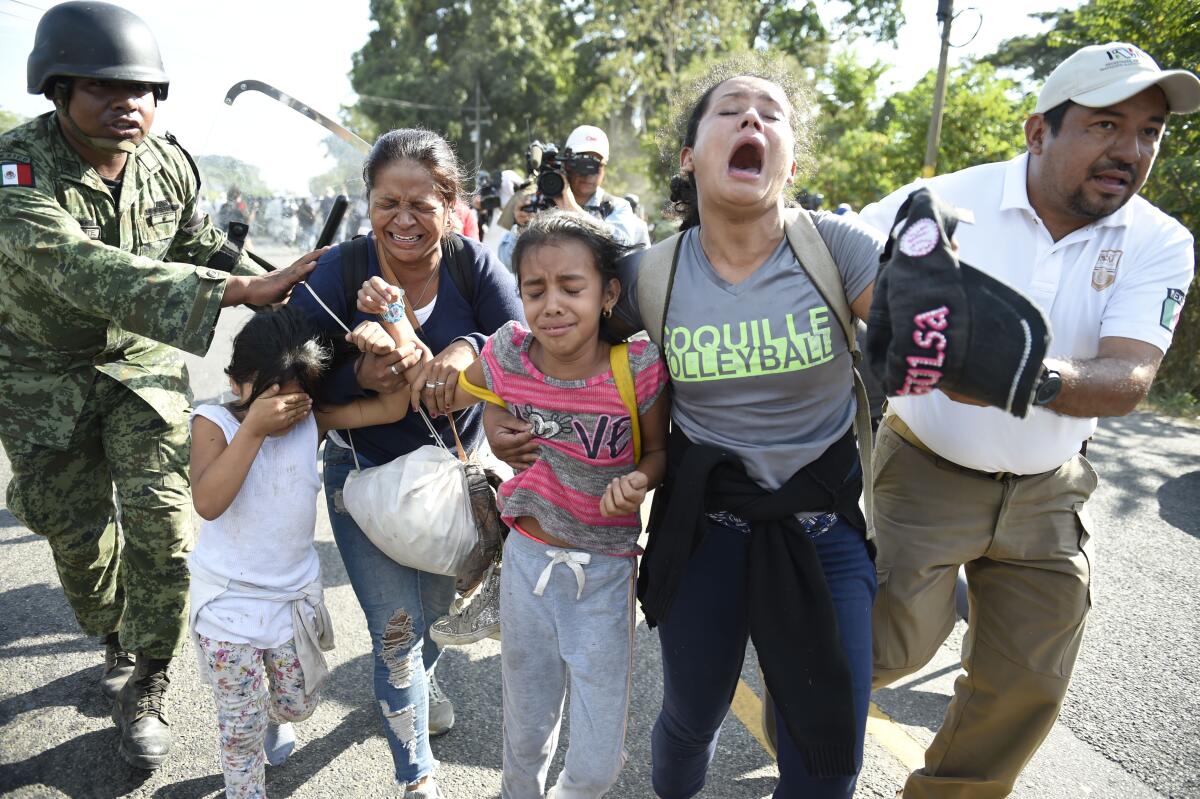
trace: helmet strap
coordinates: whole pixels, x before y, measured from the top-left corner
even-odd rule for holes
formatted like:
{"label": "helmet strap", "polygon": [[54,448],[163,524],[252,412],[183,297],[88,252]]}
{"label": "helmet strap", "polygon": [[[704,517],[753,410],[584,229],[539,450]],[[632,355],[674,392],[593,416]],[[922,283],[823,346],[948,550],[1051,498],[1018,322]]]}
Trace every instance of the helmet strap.
{"label": "helmet strap", "polygon": [[131,141],[122,139],[92,136],[84,132],[70,116],[68,111],[69,83],[65,81],[59,81],[54,85],[53,100],[59,121],[68,129],[74,138],[94,149],[103,152],[132,154],[136,152],[137,145]]}

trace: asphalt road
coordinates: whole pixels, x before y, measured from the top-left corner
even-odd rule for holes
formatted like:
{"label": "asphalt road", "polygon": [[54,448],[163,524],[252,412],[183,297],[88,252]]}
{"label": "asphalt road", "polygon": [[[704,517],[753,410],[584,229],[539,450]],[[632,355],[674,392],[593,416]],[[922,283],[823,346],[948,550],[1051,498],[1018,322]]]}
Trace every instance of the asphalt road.
{"label": "asphalt road", "polygon": [[[1097,525],[1093,611],[1076,675],[1060,721],[1013,793],[1019,799],[1200,797],[1200,635],[1200,596],[1194,586],[1200,560],[1200,425],[1139,412],[1104,424],[1089,453],[1103,480],[1091,506]],[[169,707],[176,740],[175,754],[161,770],[150,774],[129,768],[116,754],[118,737],[97,685],[103,653],[98,643],[81,636],[60,591],[46,542],[0,511],[0,792],[18,797],[207,797],[221,794],[223,783],[217,758],[215,714],[209,691],[199,683],[190,648],[173,665]],[[329,658],[333,674],[323,702],[312,718],[297,727],[301,744],[287,764],[267,769],[270,796],[312,797],[398,796],[370,685],[369,641],[322,509],[316,540],[339,645]],[[490,641],[444,652],[438,678],[457,708],[457,726],[433,744],[443,791],[452,799],[498,796],[500,762],[499,643]],[[938,725],[951,693],[962,632],[961,624],[926,670],[873,697],[880,712],[894,721],[873,719],[857,797],[892,797]],[[649,735],[662,693],[656,633],[639,624],[627,766],[611,796],[622,799],[652,797],[648,779]],[[771,794],[774,764],[745,724],[731,714],[703,798],[754,799]],[[244,312],[228,312],[209,359],[192,361],[197,399],[213,398],[222,389],[228,334]],[[751,651],[744,672],[750,711],[761,692]],[[11,479],[7,461],[0,457],[0,488]]]}

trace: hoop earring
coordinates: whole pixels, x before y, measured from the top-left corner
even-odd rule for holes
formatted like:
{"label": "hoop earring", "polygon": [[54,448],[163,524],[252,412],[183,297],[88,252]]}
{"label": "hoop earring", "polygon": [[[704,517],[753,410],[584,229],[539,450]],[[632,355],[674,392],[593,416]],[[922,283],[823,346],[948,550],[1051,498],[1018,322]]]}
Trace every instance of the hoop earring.
{"label": "hoop earring", "polygon": [[601,315],[603,319],[609,319],[612,315],[612,308],[603,308]]}

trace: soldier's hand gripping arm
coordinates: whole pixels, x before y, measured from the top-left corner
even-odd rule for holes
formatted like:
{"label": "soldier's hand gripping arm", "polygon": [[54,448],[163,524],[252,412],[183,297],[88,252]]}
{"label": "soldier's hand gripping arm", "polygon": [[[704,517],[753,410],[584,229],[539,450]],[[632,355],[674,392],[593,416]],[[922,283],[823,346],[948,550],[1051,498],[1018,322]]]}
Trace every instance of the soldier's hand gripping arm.
{"label": "soldier's hand gripping arm", "polygon": [[269,304],[285,298],[295,284],[311,271],[319,253],[310,253],[288,268],[262,277],[233,276],[208,267],[152,260],[90,239],[53,195],[36,187],[9,187],[0,192],[0,276],[5,266],[20,269],[60,299],[88,315],[108,319],[124,329],[196,354],[203,354],[209,346],[221,307],[240,303]]}

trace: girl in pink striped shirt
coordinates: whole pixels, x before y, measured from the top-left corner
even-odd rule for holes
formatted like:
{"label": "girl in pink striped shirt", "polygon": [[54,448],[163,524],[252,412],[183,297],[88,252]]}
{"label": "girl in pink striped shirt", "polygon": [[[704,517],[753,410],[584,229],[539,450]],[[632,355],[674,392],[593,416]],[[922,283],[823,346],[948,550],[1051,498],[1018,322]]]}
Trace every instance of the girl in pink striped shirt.
{"label": "girl in pink striped shirt", "polygon": [[[479,397],[502,405],[531,424],[541,444],[539,461],[501,486],[501,515],[514,531],[505,542],[501,583],[501,611],[504,724],[503,797],[599,798],[613,786],[623,764],[634,635],[634,583],[642,501],[663,477],[668,407],[665,370],[658,349],[649,340],[609,345],[604,324],[621,291],[615,262],[628,251],[591,217],[564,212],[541,212],[522,234],[512,255],[528,328],[511,321],[489,339],[479,357],[448,390],[444,410],[469,406]],[[547,773],[555,748],[568,683],[571,691],[571,738],[563,771],[549,794],[544,793]]]}

